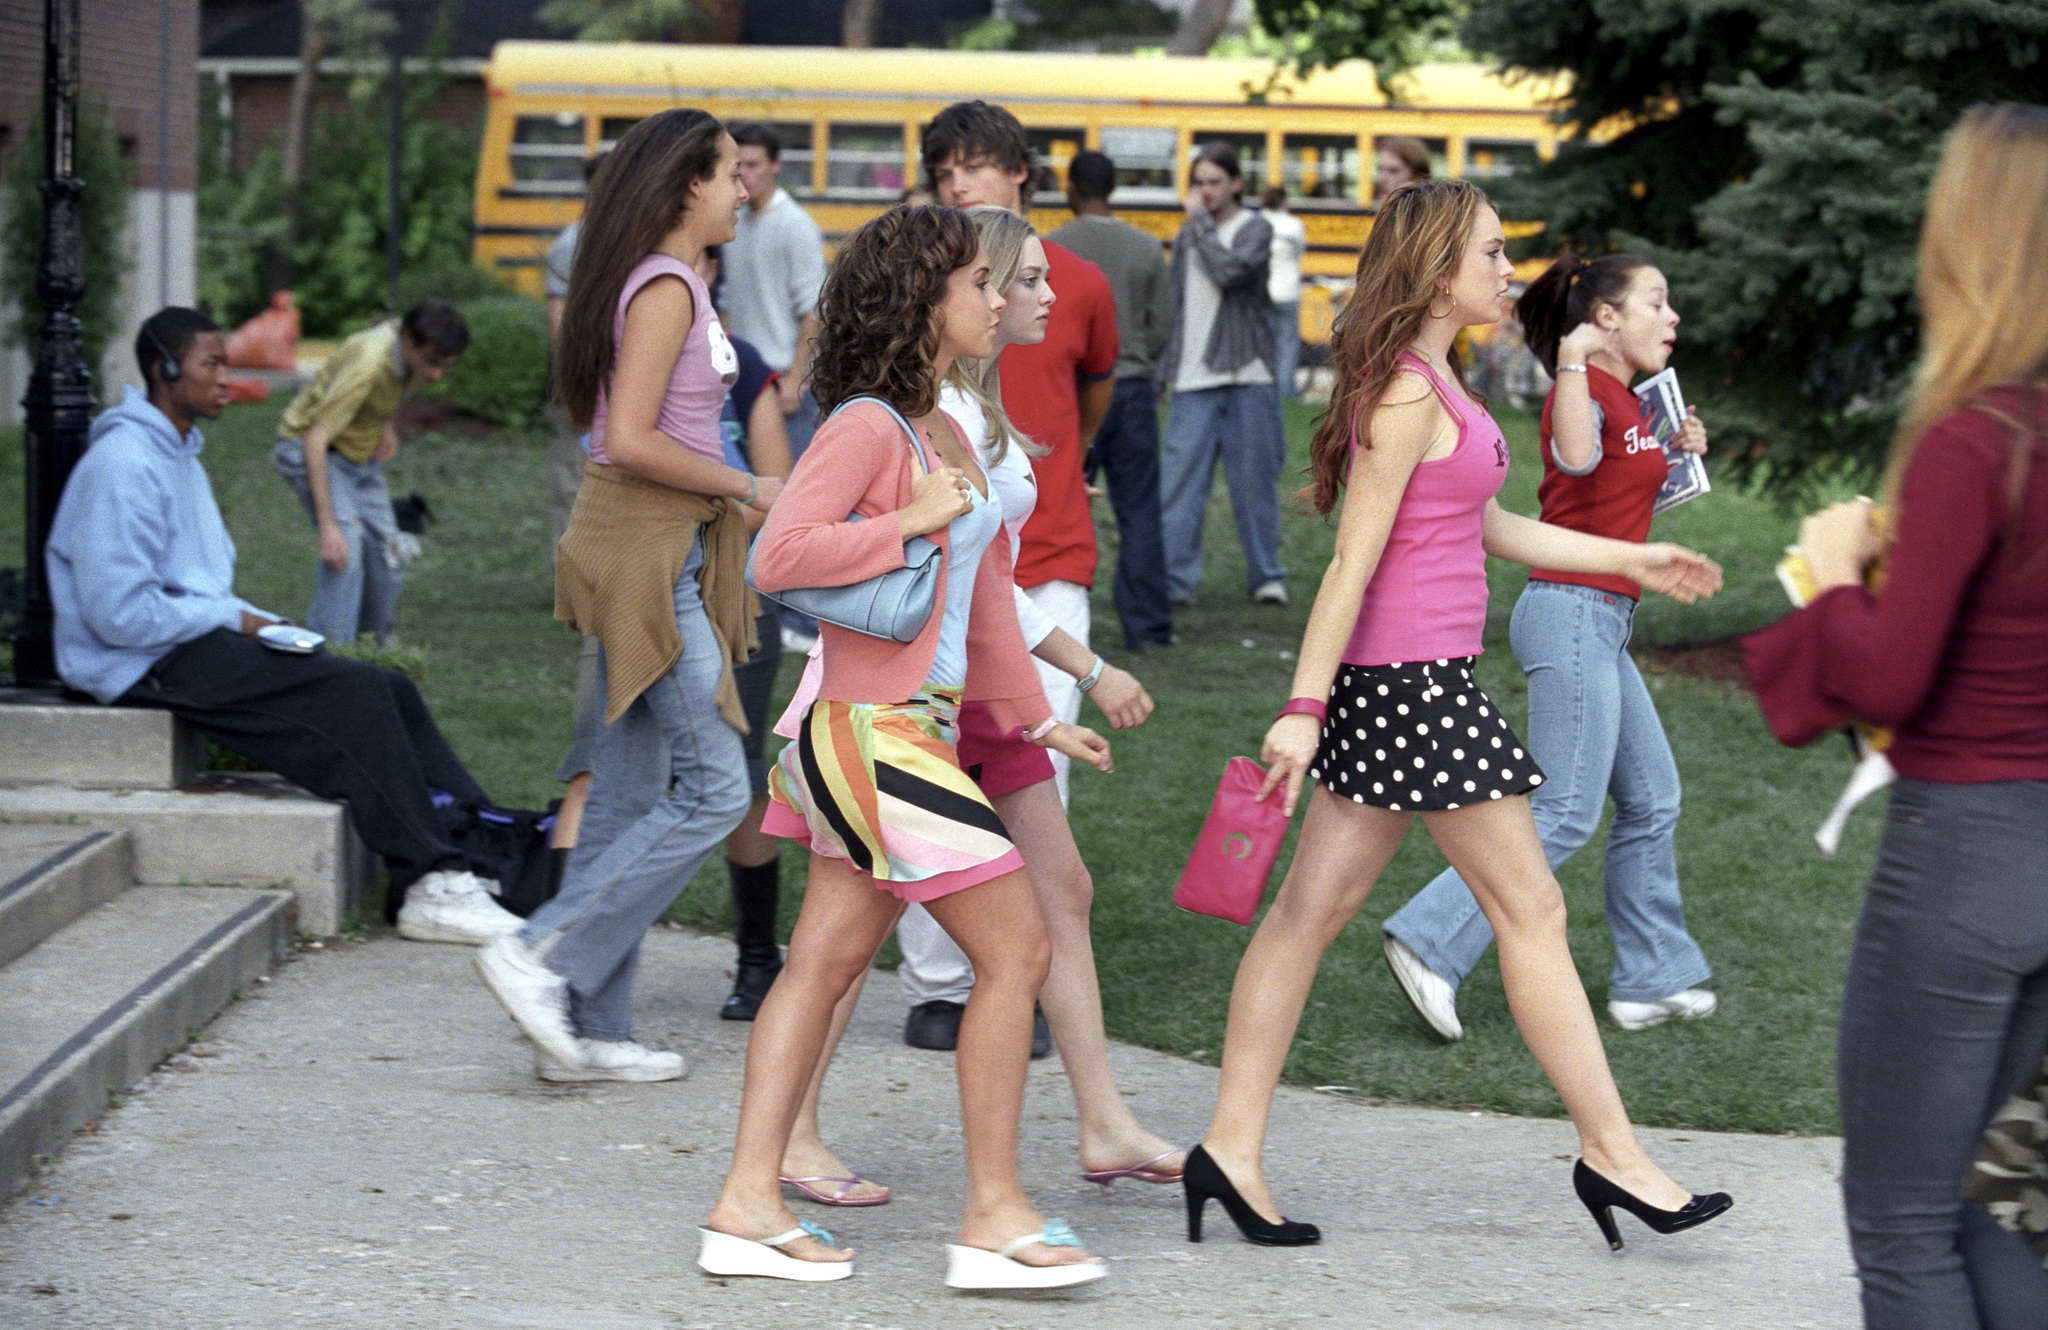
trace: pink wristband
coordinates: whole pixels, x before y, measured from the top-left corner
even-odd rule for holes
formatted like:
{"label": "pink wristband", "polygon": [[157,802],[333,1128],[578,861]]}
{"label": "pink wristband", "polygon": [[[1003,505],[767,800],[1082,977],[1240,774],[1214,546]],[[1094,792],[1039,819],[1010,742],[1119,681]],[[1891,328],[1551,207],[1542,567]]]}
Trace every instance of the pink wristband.
{"label": "pink wristband", "polygon": [[1308,697],[1293,697],[1283,708],[1279,715],[1283,717],[1288,715],[1299,714],[1313,716],[1320,724],[1327,719],[1327,702]]}
{"label": "pink wristband", "polygon": [[1057,727],[1060,723],[1056,715],[1047,717],[1035,726],[1025,732],[1024,737],[1028,742],[1039,743]]}

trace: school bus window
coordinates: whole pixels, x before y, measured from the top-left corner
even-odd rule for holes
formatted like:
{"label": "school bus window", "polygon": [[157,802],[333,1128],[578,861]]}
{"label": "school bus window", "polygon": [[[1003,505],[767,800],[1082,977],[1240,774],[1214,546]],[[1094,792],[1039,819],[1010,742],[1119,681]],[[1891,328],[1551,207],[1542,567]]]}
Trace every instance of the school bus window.
{"label": "school bus window", "polygon": [[1266,138],[1264,134],[1247,134],[1240,132],[1214,132],[1195,130],[1191,136],[1188,151],[1189,169],[1201,151],[1212,144],[1224,144],[1236,151],[1246,195],[1255,201],[1266,185]]}
{"label": "school bus window", "polygon": [[905,187],[903,133],[901,125],[832,124],[829,128],[827,159],[827,194],[842,198],[895,199]]}
{"label": "school bus window", "polygon": [[596,149],[599,154],[607,153],[615,147],[619,139],[639,121],[641,117],[604,117],[600,123],[600,140]]}
{"label": "school bus window", "polygon": [[1534,142],[1467,139],[1464,174],[1473,178],[1503,178],[1533,170],[1539,163],[1537,146]]}
{"label": "school bus window", "polygon": [[1357,137],[1349,136],[1287,134],[1282,137],[1282,180],[1291,195],[1305,199],[1356,202],[1359,198],[1359,153]]}
{"label": "school bus window", "polygon": [[521,193],[578,194],[582,188],[582,163],[586,154],[584,117],[566,112],[548,116],[521,116],[516,119],[509,154],[514,189]]}
{"label": "school bus window", "polygon": [[1039,169],[1039,175],[1034,188],[1059,200],[1064,197],[1067,169],[1074,155],[1085,147],[1085,130],[1080,128],[1027,128],[1026,133]]}
{"label": "school bus window", "polygon": [[[813,198],[816,194],[813,182],[813,126],[807,122],[761,122],[775,133],[781,145],[780,165],[778,183],[782,190],[797,198]],[[896,159],[901,158],[900,145],[896,151]],[[900,129],[897,133],[900,144]]]}
{"label": "school bus window", "polygon": [[1112,159],[1116,168],[1116,203],[1124,205],[1178,201],[1174,171],[1178,132],[1171,128],[1106,126],[1101,131],[1101,151]]}

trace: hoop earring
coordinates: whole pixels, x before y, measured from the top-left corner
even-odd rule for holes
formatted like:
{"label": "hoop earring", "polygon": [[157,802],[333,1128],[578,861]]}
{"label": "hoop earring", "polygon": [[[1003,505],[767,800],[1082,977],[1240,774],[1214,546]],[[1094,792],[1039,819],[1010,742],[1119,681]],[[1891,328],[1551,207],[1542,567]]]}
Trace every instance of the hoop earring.
{"label": "hoop earring", "polygon": [[1455,307],[1455,298],[1448,297],[1448,293],[1441,293],[1451,300],[1450,305],[1444,310],[1440,312],[1435,309],[1435,298],[1432,299],[1428,312],[1431,318],[1441,318],[1447,316]]}

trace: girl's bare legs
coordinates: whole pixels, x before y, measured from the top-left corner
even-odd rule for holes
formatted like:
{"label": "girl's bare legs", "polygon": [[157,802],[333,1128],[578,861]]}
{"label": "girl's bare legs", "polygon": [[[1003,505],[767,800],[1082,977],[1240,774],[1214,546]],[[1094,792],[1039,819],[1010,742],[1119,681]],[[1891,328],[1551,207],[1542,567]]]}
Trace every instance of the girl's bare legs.
{"label": "girl's bare legs", "polygon": [[[1520,1032],[1568,1108],[1589,1166],[1655,1207],[1677,1210],[1690,1198],[1642,1153],[1611,1076],[1585,994],[1568,951],[1562,894],[1549,870],[1524,796],[1423,816],[1435,840],[1468,882],[1500,939],[1504,986]],[[1322,952],[1360,908],[1415,815],[1346,802],[1317,787],[1311,799],[1300,852],[1241,964],[1232,995],[1217,1113],[1204,1144],[1247,1201],[1270,1221],[1282,1218],[1264,1181],[1260,1159],[1272,1097]]]}
{"label": "girl's bare legs", "polygon": [[[1176,1149],[1173,1144],[1144,1129],[1131,1114],[1109,1070],[1100,996],[1089,928],[1093,887],[1053,781],[1049,779],[991,801],[1026,862],[1050,943],[1050,967],[1039,997],[1075,1095],[1080,1137],[1080,1160],[1084,1172],[1131,1167]],[[1164,1171],[1177,1171],[1177,1161],[1161,1160]]]}
{"label": "girl's bare legs", "polygon": [[1472,889],[1500,944],[1499,958],[1504,988],[1519,1031],[1567,1108],[1588,1166],[1649,1204],[1668,1211],[1683,1207],[1691,1196],[1648,1160],[1632,1127],[1607,1061],[1596,1022],[1568,948],[1564,900],[1538,840],[1527,798],[1520,795],[1448,812],[1421,815],[1435,842]]}
{"label": "girl's bare legs", "polygon": [[[813,854],[811,858],[806,893],[782,972],[759,1009],[749,1042],[744,1089],[732,1167],[707,1224],[713,1230],[754,1240],[777,1235],[799,1226],[782,1198],[778,1172],[801,1104],[814,1081],[841,1002],[865,972],[875,952],[901,912],[902,904],[842,861]],[[849,1260],[853,1254],[804,1238],[779,1249],[804,1260]],[[1025,1040],[1028,1049],[1028,999]]]}
{"label": "girl's bare legs", "polygon": [[[800,1108],[780,1165],[783,1176],[802,1178],[840,1178],[855,1176],[822,1141],[819,1124],[819,1107],[822,1086],[845,1030],[857,1006],[869,970],[863,969],[835,1009],[829,1031]],[[863,1179],[843,1189],[848,1200],[889,1197],[889,1187]],[[822,1188],[829,1195],[840,1191],[840,1186]]]}
{"label": "girl's bare legs", "polygon": [[[1017,1171],[1017,1134],[1028,1065],[1032,1010],[1047,973],[1049,948],[1029,876],[1021,870],[925,903],[932,915],[967,955],[976,972],[976,983],[962,1017],[956,1053],[969,1188],[958,1242],[992,1251],[1039,1229],[1044,1221],[1025,1195]],[[1032,1244],[1015,1253],[1014,1259],[1029,1265],[1065,1265],[1091,1260],[1083,1249]]]}
{"label": "girl's bare legs", "polygon": [[1397,850],[1414,816],[1341,800],[1318,786],[1312,790],[1298,850],[1281,887],[1239,964],[1229,1008],[1216,1112],[1202,1145],[1250,1205],[1271,1222],[1282,1220],[1262,1173],[1262,1152],[1273,1095],[1324,950],[1360,910],[1378,877]]}

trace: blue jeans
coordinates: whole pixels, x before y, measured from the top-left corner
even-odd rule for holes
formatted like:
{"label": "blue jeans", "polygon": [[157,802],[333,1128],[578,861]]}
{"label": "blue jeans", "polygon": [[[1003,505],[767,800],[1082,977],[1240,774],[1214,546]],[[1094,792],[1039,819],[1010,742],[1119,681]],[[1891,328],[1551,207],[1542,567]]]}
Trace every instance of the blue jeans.
{"label": "blue jeans", "polygon": [[1246,567],[1246,591],[1287,578],[1279,555],[1280,523],[1277,483],[1284,461],[1284,440],[1276,386],[1264,383],[1174,392],[1169,409],[1162,461],[1162,519],[1169,598],[1191,600],[1203,576],[1203,522],[1220,454]]}
{"label": "blue jeans", "polygon": [[[632,992],[641,940],[748,811],[751,797],[741,735],[721,717],[715,702],[725,661],[701,602],[696,573],[704,560],[701,541],[675,585],[673,599],[683,649],[676,663],[599,735],[592,761],[593,780],[578,842],[570,857],[560,893],[531,916],[520,935],[569,984],[571,1025],[584,1037],[611,1041],[631,1038]],[[605,689],[605,664],[599,651],[599,697]]]}
{"label": "blue jeans", "polygon": [[1277,302],[1271,306],[1271,311],[1275,348],[1275,376],[1282,400],[1297,400],[1296,378],[1301,348],[1299,314],[1299,300],[1282,304]]}
{"label": "blue jeans", "polygon": [[[1679,774],[1651,698],[1628,651],[1635,603],[1628,598],[1581,586],[1531,580],[1512,611],[1511,650],[1528,679],[1528,747],[1548,778],[1532,795],[1533,820],[1552,869],[1569,860],[1597,831],[1607,796],[1616,801],[1605,864],[1605,907],[1616,956],[1608,993],[1610,1001],[1653,1001],[1701,984],[1712,974],[1701,951],[1685,927],[1675,855],[1675,828],[1681,807]],[[1384,931],[1405,943],[1436,973],[1457,987],[1482,958],[1494,936],[1471,891],[1455,872],[1447,869],[1383,924]]]}
{"label": "blue jeans", "polygon": [[1866,1330],[2033,1330],[2047,1323],[2048,1282],[2038,1258],[1959,1195],[1986,1123],[2038,1065],[2048,1033],[2048,782],[1948,783],[1902,778],[1892,787],[1884,832],[1859,921],[1843,989],[1837,1049],[1837,1088],[1843,1131],[1842,1183],[1849,1241],[1859,1274]]}
{"label": "blue jeans", "polygon": [[1110,408],[1091,445],[1091,461],[1106,474],[1109,497],[1118,527],[1119,543],[1113,598],[1128,649],[1167,644],[1172,638],[1172,618],[1168,599],[1160,498],[1160,453],[1156,392],[1150,378],[1127,378],[1116,381]]}
{"label": "blue jeans", "polygon": [[[404,570],[392,546],[398,530],[380,462],[353,463],[329,448],[326,461],[330,505],[349,546],[348,564],[341,572],[316,559],[315,591],[306,615],[306,626],[340,644],[352,643],[361,631],[373,634],[380,643],[390,639]],[[311,516],[317,518],[308,482],[301,439],[280,439],[273,450],[275,464]]]}

